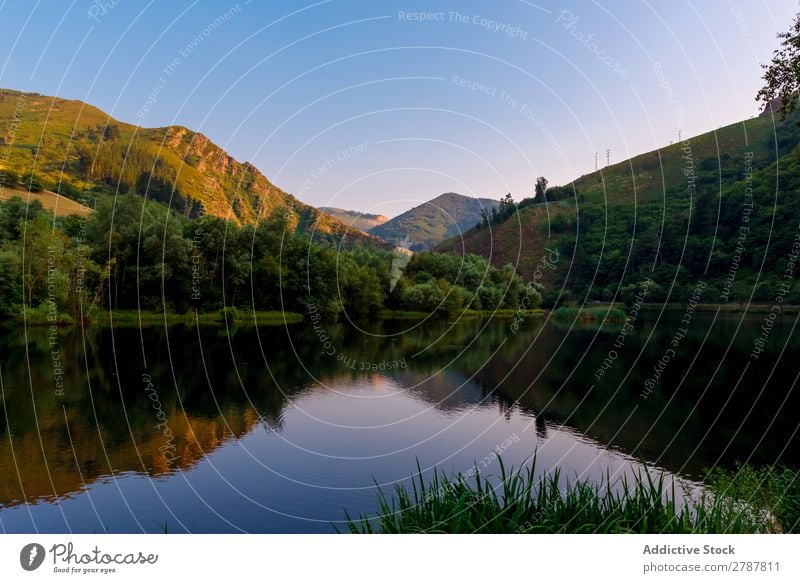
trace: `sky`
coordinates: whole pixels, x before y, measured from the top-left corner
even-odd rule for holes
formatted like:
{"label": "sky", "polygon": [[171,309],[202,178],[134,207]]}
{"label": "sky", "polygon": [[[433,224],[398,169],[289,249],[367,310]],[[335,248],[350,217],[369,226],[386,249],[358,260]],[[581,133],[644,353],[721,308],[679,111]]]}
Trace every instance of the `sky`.
{"label": "sky", "polygon": [[675,141],[748,118],[760,112],[754,97],[761,84],[762,67],[777,46],[776,34],[787,30],[799,6],[795,0],[755,0],[560,2],[440,0],[416,1],[188,1],[75,0],[63,2],[0,0],[0,86],[86,101],[122,121],[155,128],[177,123],[203,133],[240,161],[251,161],[276,185],[314,206],[331,206],[392,216],[447,191],[497,199],[509,192],[518,200],[532,195],[536,177],[545,176],[553,186],[594,170],[596,151],[600,165],[617,162]]}

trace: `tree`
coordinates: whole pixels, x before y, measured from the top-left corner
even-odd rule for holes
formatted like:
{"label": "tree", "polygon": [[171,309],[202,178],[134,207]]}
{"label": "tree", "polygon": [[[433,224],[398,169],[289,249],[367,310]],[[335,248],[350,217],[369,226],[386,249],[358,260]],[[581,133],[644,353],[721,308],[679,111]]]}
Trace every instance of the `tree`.
{"label": "tree", "polygon": [[27,186],[30,192],[40,192],[44,189],[44,185],[40,177],[32,173],[25,177],[25,186]]}
{"label": "tree", "polygon": [[417,284],[410,286],[404,290],[402,299],[403,305],[406,309],[414,311],[424,311],[429,313],[439,309],[445,297],[445,292],[433,280],[425,283]]}
{"label": "tree", "polygon": [[338,295],[345,311],[351,319],[359,319],[376,315],[383,304],[383,289],[379,278],[375,271],[366,266],[357,264],[347,259],[340,262],[338,273]]}
{"label": "tree", "polygon": [[0,188],[14,188],[18,185],[19,179],[18,175],[12,171],[7,169],[5,170],[0,170]]}
{"label": "tree", "polygon": [[44,214],[40,214],[35,219],[25,222],[22,229],[20,244],[20,249],[22,261],[22,277],[26,304],[29,308],[33,308],[46,299],[55,302],[55,291],[65,287],[62,283],[63,275],[58,269],[65,250],[65,237],[53,228],[52,220]]}
{"label": "tree", "polygon": [[18,313],[23,300],[21,254],[19,250],[19,244],[15,242],[9,242],[0,247],[0,316],[8,317]]}
{"label": "tree", "polygon": [[548,181],[545,177],[537,177],[535,185],[535,202],[540,203],[545,202],[546,198],[545,199],[547,189]]}
{"label": "tree", "polygon": [[757,93],[756,100],[764,103],[765,107],[770,107],[776,98],[780,100],[780,110],[784,117],[796,109],[797,105],[797,94],[800,87],[800,14],[797,14],[788,32],[779,33],[777,38],[781,40],[780,47],[774,51],[771,63],[763,66],[765,70],[763,77],[764,85]]}
{"label": "tree", "polygon": [[501,214],[505,215],[511,212],[515,208],[515,204],[511,193],[507,193],[505,197],[501,199],[499,203],[499,207]]}
{"label": "tree", "polygon": [[501,223],[516,212],[517,206],[510,192],[505,197],[501,198],[497,207],[492,208],[490,223],[493,224],[497,224]]}
{"label": "tree", "polygon": [[103,139],[106,141],[118,139],[120,136],[120,132],[118,126],[114,124],[104,126],[102,131]]}
{"label": "tree", "polygon": [[24,222],[35,218],[44,212],[41,202],[36,199],[29,204],[20,197],[15,196],[4,202],[0,208],[0,239],[9,240],[15,240],[19,238],[21,233]]}

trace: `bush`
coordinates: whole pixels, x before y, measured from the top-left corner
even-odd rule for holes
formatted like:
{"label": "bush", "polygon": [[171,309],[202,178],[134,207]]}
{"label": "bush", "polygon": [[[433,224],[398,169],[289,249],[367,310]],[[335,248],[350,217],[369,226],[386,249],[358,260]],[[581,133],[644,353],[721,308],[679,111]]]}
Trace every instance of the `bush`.
{"label": "bush", "polygon": [[17,174],[10,170],[0,170],[0,188],[16,188],[19,182],[19,178]]}
{"label": "bush", "polygon": [[23,186],[32,192],[41,192],[44,188],[44,184],[41,178],[34,174],[29,174],[31,175],[26,176]]}
{"label": "bush", "polygon": [[228,306],[230,307],[221,308],[219,311],[219,316],[221,320],[230,324],[240,320],[240,315],[239,310],[235,307]]}
{"label": "bush", "polygon": [[70,183],[68,182],[60,182],[57,187],[57,192],[61,195],[76,201],[82,202],[82,192]]}

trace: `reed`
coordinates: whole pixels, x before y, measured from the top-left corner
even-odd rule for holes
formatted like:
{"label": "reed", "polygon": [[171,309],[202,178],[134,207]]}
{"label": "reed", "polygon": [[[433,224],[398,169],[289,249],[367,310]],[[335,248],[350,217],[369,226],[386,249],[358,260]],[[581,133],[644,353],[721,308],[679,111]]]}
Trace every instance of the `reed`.
{"label": "reed", "polygon": [[352,533],[753,533],[770,531],[771,522],[763,513],[728,496],[719,496],[708,492],[691,501],[684,499],[679,502],[674,487],[666,487],[663,473],[656,476],[645,467],[631,479],[622,479],[612,484],[608,476],[601,484],[580,480],[565,482],[557,471],[536,478],[534,465],[508,470],[500,459],[500,475],[494,480],[482,477],[478,471],[469,479],[460,474],[450,478],[435,469],[430,479],[425,479],[418,464],[418,472],[409,485],[396,485],[390,497],[378,488],[378,513],[374,516],[362,515],[355,520],[346,512],[346,527]]}

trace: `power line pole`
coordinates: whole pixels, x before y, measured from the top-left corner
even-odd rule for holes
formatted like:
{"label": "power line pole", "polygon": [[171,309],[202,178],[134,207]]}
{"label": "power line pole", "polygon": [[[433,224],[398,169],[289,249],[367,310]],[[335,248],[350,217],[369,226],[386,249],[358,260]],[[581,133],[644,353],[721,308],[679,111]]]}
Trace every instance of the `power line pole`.
{"label": "power line pole", "polygon": [[607,166],[610,166],[610,149],[606,149]]}
{"label": "power line pole", "polygon": [[595,152],[595,171],[599,170],[598,169],[598,154],[599,153]]}
{"label": "power line pole", "polygon": [[678,139],[679,143],[681,141],[681,137],[682,133],[681,130],[678,130]]}

